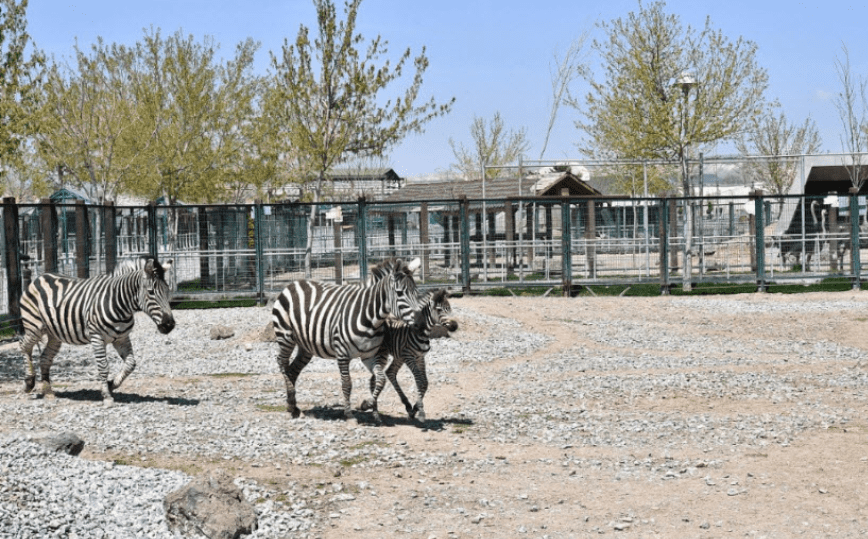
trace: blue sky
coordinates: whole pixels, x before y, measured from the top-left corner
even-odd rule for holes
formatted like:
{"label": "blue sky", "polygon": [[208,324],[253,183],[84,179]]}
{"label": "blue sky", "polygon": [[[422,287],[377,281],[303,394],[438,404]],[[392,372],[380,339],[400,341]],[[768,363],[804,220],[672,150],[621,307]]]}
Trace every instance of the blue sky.
{"label": "blue sky", "polygon": [[[575,37],[586,30],[600,37],[595,21],[619,18],[638,8],[636,0],[610,0],[606,2],[467,0],[410,1],[404,0],[364,0],[360,11],[359,30],[368,40],[378,34],[390,42],[390,58],[396,58],[408,46],[417,54],[424,45],[431,64],[424,78],[422,97],[457,98],[452,113],[429,124],[424,134],[410,136],[393,151],[388,162],[404,177],[444,171],[455,161],[448,140],[470,144],[469,129],[474,115],[490,119],[498,110],[509,128],[526,128],[531,147],[527,158],[539,159],[550,108],[551,82],[550,70],[555,53],[562,53]],[[740,36],[758,43],[758,62],[768,70],[770,81],[767,97],[779,100],[790,121],[802,121],[810,115],[820,130],[826,152],[841,152],[841,123],[831,98],[840,88],[834,64],[844,42],[848,46],[853,72],[868,78],[868,39],[865,32],[868,9],[864,3],[829,0],[821,2],[715,1],[667,1],[667,11],[678,15],[685,26],[701,27],[707,17],[733,41]],[[124,1],[112,0],[30,0],[27,28],[39,48],[59,59],[70,57],[76,40],[85,49],[100,36],[108,43],[131,44],[142,38],[145,28],[160,28],[165,35],[180,30],[200,40],[205,35],[213,36],[227,56],[232,54],[236,44],[249,37],[261,42],[256,68],[263,73],[270,67],[269,50],[278,53],[285,39],[294,40],[301,24],[315,28],[315,13],[311,2],[304,0],[173,0]],[[576,143],[582,136],[574,126],[578,111],[562,108],[544,159],[579,158]],[[584,94],[581,81],[573,90]]]}

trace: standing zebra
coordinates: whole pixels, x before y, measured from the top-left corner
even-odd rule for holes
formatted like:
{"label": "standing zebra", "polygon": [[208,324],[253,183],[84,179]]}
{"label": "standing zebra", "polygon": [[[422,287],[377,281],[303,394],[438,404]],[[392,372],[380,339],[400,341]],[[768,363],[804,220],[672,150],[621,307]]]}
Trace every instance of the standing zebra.
{"label": "standing zebra", "polygon": [[[41,275],[29,285],[20,301],[24,331],[21,341],[21,349],[26,359],[28,372],[25,381],[25,392],[29,393],[35,387],[35,375],[31,353],[44,334],[48,334],[48,342],[40,357],[40,366],[44,397],[54,397],[50,382],[50,371],[53,360],[63,343],[79,345],[91,344],[95,354],[104,404],[111,405],[113,401],[112,393],[136,367],[129,335],[133,329],[135,312],[144,311],[154,322],[161,333],[167,334],[176,326],[169,304],[169,288],[165,280],[165,272],[171,268],[171,259],[162,265],[154,259],[142,259],[122,262],[112,274],[84,279],[78,279],[47,273]],[[107,343],[112,344],[124,362],[124,367],[112,380],[108,380],[108,362],[106,356]]]}
{"label": "standing zebra", "polygon": [[[376,356],[364,361],[365,365],[372,373],[370,381],[371,399],[363,401],[360,409],[368,409],[373,405],[383,387],[383,383],[377,384],[376,375],[373,367],[377,364],[385,364],[390,354],[393,359],[384,373],[395,389],[410,418],[418,417],[419,422],[425,422],[423,399],[428,386],[425,362],[425,357],[430,348],[431,333],[435,326],[448,323],[454,332],[458,325],[454,320],[446,319],[444,315],[451,313],[451,306],[448,300],[449,295],[447,289],[439,289],[423,299],[424,305],[413,323],[409,325],[395,320],[387,320],[383,342]],[[413,374],[417,389],[417,402],[412,406],[398,383],[397,373],[406,362]]]}
{"label": "standing zebra", "polygon": [[[354,358],[366,359],[376,354],[383,340],[383,324],[389,313],[410,322],[421,307],[413,274],[420,264],[418,257],[408,264],[399,259],[388,262],[387,270],[381,271],[382,265],[374,270],[381,275],[380,280],[370,285],[345,284],[341,285],[304,280],[295,281],[285,288],[275,301],[272,316],[279,349],[277,361],[284,377],[287,391],[287,410],[294,418],[300,415],[296,400],[296,383],[298,376],[314,355],[338,360],[342,380],[345,415],[349,418],[353,416],[350,404],[351,380],[349,373],[349,361]],[[374,402],[373,408],[375,420],[379,418]],[[295,349],[297,353],[290,364],[289,359]]]}

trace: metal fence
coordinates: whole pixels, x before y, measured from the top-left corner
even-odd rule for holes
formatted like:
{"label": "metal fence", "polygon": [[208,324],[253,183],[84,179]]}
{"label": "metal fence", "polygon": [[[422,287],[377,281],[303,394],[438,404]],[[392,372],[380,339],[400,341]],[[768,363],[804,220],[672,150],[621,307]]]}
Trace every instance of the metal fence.
{"label": "metal fence", "polygon": [[865,196],[765,196],[757,192],[748,197],[619,198],[523,198],[476,200],[461,199],[397,204],[358,202],[335,204],[275,204],[123,207],[111,205],[16,204],[14,199],[3,199],[2,313],[15,317],[21,292],[38,274],[48,271],[84,278],[110,271],[119,260],[146,255],[175,260],[170,282],[177,296],[269,297],[297,278],[356,283],[368,274],[368,267],[390,256],[423,258],[419,279],[423,286],[448,286],[470,292],[488,287],[561,286],[566,294],[578,286],[654,283],[664,292],[674,286],[702,282],[752,283],[761,289],[772,283],[790,281],[809,282],[832,276],[851,279],[856,287],[864,277],[861,267],[862,251],[868,247]]}

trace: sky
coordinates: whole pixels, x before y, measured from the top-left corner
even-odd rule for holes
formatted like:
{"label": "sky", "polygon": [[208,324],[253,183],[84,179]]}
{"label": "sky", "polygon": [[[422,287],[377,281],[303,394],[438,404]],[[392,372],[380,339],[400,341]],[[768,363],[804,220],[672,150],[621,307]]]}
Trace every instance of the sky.
{"label": "sky", "polygon": [[[583,134],[574,126],[580,112],[572,108],[561,108],[545,154],[540,156],[551,107],[551,73],[554,62],[583,31],[595,39],[603,36],[596,22],[618,19],[639,8],[636,0],[608,0],[604,2],[469,0],[408,1],[404,0],[363,0],[359,13],[358,31],[368,40],[378,35],[389,42],[389,58],[396,60],[408,46],[415,56],[424,48],[429,61],[420,96],[425,102],[433,96],[439,103],[456,98],[452,112],[429,123],[422,134],[409,136],[392,151],[386,163],[405,179],[447,171],[456,160],[449,142],[471,145],[470,128],[475,116],[489,120],[499,111],[507,129],[525,129],[530,146],[526,159],[564,160],[581,158],[577,145]],[[683,25],[701,29],[707,18],[732,41],[742,37],[758,44],[758,63],[769,72],[768,99],[777,99],[791,122],[800,123],[810,116],[820,130],[824,152],[841,152],[842,123],[832,100],[841,87],[834,62],[848,46],[852,73],[868,78],[868,39],[865,32],[868,4],[833,0],[804,2],[675,0],[666,2],[666,11],[679,16]],[[76,43],[85,50],[101,36],[106,43],[135,44],[152,27],[167,35],[180,31],[200,41],[206,36],[214,37],[225,57],[232,57],[236,45],[249,37],[260,43],[255,69],[264,75],[270,68],[270,51],[278,55],[286,39],[293,42],[301,25],[316,30],[314,5],[308,0],[75,0],[30,0],[27,16],[28,31],[38,47],[59,61],[71,58]],[[571,89],[576,95],[586,94],[587,84],[578,80]],[[594,54],[588,49],[588,61],[594,63]]]}

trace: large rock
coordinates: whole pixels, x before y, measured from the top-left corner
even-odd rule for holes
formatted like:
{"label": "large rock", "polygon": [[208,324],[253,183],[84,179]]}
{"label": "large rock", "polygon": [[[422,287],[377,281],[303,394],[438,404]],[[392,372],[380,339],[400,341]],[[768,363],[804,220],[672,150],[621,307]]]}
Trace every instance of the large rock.
{"label": "large rock", "polygon": [[63,452],[73,456],[79,455],[83,449],[85,444],[77,435],[71,432],[55,432],[47,431],[35,433],[29,436],[32,441],[47,447],[55,452]]}
{"label": "large rock", "polygon": [[230,327],[222,325],[214,325],[210,330],[210,340],[217,340],[228,339],[234,336],[234,329]]}
{"label": "large rock", "polygon": [[242,491],[234,485],[231,477],[220,469],[210,475],[197,478],[178,490],[168,494],[164,501],[166,516],[170,529],[174,532],[185,534],[200,533],[211,539],[236,539],[257,529],[257,519],[253,506],[244,499]]}

